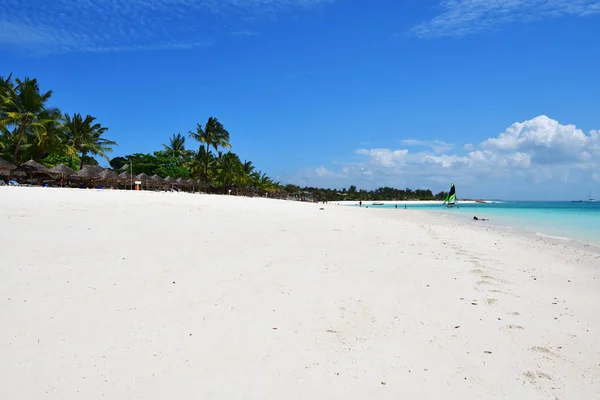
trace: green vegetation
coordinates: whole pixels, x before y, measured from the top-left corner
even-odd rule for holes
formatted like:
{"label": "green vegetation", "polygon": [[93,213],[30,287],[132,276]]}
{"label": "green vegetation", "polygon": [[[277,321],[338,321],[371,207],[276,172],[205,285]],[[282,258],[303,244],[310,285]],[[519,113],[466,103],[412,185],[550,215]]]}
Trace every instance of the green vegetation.
{"label": "green vegetation", "polygon": [[408,188],[403,190],[388,187],[384,187],[369,191],[363,189],[359,190],[353,185],[346,189],[339,190],[308,187],[301,188],[295,185],[285,185],[284,190],[289,193],[310,193],[318,201],[373,201],[432,200],[438,200],[443,201],[447,192],[441,192],[434,195],[429,189],[425,190],[412,190]]}
{"label": "green vegetation", "polygon": [[[282,186],[257,169],[251,161],[243,160],[236,154],[230,151],[230,134],[216,118],[210,117],[204,126],[200,124],[186,136],[178,133],[172,135],[162,149],[149,154],[136,153],[109,160],[107,155],[117,144],[103,136],[108,129],[100,124],[94,116],[76,113],[72,115],[61,113],[59,109],[48,106],[53,91],[42,92],[36,79],[13,79],[11,75],[5,78],[0,77],[0,157],[17,165],[31,159],[49,167],[64,164],[76,170],[86,165],[97,165],[96,156],[106,159],[115,171],[132,170],[134,175],[142,173],[164,177],[199,179],[223,191],[232,187],[257,189],[268,192],[278,192],[280,197],[289,197],[313,199],[317,201],[370,200],[378,201],[389,200],[443,200],[447,193],[441,192],[434,196],[430,190],[402,190],[386,187],[380,188],[373,191],[359,190],[354,185],[342,190],[307,187],[303,188],[293,185]],[[186,138],[192,139],[197,146],[197,150],[186,148]]]}
{"label": "green vegetation", "polygon": [[73,168],[78,168],[87,163],[96,163],[92,156],[98,156],[108,159],[106,155],[116,143],[107,139],[103,136],[107,129],[96,122],[94,117],[88,115],[84,118],[79,114],[63,115],[58,108],[49,107],[48,103],[52,95],[52,91],[42,92],[36,79],[12,79],[12,75],[6,78],[0,77],[0,157],[17,165],[31,159],[50,167],[63,163]]}

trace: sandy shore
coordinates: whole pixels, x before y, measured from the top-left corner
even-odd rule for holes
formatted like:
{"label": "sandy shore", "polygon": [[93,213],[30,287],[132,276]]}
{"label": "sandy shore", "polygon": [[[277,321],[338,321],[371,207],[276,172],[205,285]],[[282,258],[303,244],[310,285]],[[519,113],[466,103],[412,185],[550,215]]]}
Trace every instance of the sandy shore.
{"label": "sandy shore", "polygon": [[493,230],[483,224],[463,223],[412,210],[376,210],[260,199],[166,193],[20,188],[0,188],[0,399],[475,399],[600,399],[600,255],[592,250],[559,245],[546,240]]}

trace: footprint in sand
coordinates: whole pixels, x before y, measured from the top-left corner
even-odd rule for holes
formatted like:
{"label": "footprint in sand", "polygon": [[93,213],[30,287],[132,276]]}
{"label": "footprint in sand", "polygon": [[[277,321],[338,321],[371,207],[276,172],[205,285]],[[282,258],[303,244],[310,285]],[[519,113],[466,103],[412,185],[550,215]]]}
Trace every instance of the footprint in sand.
{"label": "footprint in sand", "polygon": [[546,373],[538,371],[529,371],[524,373],[524,376],[528,378],[532,383],[534,383],[540,379],[544,379],[552,381],[552,376]]}
{"label": "footprint in sand", "polygon": [[497,303],[498,301],[498,299],[492,298],[488,298],[490,299],[486,299],[486,303],[491,306]]}
{"label": "footprint in sand", "polygon": [[[534,386],[539,390],[547,394],[548,396],[548,388],[544,386],[554,381],[552,375],[539,371],[528,371],[523,374],[527,381]],[[553,398],[558,399],[557,396]],[[552,388],[553,390],[556,388]]]}
{"label": "footprint in sand", "polygon": [[534,352],[540,353],[546,355],[550,355],[557,356],[551,350],[545,347],[537,346],[535,346],[530,349]]}
{"label": "footprint in sand", "polygon": [[525,328],[523,326],[514,324],[510,324],[505,327],[506,329],[515,330],[524,330]]}

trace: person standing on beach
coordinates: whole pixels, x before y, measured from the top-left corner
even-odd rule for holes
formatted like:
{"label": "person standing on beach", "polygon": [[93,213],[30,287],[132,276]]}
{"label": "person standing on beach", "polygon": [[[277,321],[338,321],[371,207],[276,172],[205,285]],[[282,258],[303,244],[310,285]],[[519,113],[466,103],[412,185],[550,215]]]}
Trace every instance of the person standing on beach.
{"label": "person standing on beach", "polygon": [[359,201],[359,207],[362,207],[362,201]]}

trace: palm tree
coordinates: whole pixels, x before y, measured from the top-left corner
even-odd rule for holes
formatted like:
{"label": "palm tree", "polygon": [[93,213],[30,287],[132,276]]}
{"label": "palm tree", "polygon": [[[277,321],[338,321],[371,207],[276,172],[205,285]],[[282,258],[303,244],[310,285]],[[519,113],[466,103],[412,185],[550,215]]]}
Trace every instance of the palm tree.
{"label": "palm tree", "polygon": [[255,169],[255,167],[251,161],[244,160],[244,163],[241,164],[241,173],[239,179],[241,186],[248,186],[248,184]]}
{"label": "palm tree", "polygon": [[16,79],[16,86],[11,85],[11,78],[9,77],[0,83],[1,90],[3,94],[0,97],[0,125],[5,133],[8,127],[12,126],[18,128],[12,132],[16,137],[16,141],[13,156],[13,161],[18,162],[18,154],[22,144],[24,135],[35,135],[36,131],[40,130],[44,130],[44,125],[47,121],[43,119],[46,108],[46,103],[50,98],[53,92],[40,93],[40,89],[36,79],[25,78],[23,81]]}
{"label": "palm tree", "polygon": [[214,156],[211,152],[207,152],[204,147],[199,147],[198,151],[193,153],[192,157],[186,165],[190,169],[191,174],[194,178],[199,179],[210,184],[212,176],[211,172],[215,164],[216,160]]}
{"label": "palm tree", "polygon": [[174,158],[183,158],[187,153],[185,146],[185,137],[179,133],[172,135],[169,140],[169,144],[162,144],[162,145],[167,153]]}
{"label": "palm tree", "polygon": [[220,153],[217,159],[217,176],[219,183],[221,187],[225,187],[229,185],[234,184],[236,180],[240,175],[242,171],[242,164],[238,156],[235,153],[229,152],[225,154]]}
{"label": "palm tree", "polygon": [[71,160],[75,153],[81,153],[80,169],[83,167],[85,157],[89,154],[98,155],[104,158],[108,161],[109,160],[106,153],[112,151],[112,147],[117,143],[101,136],[109,129],[93,122],[97,119],[89,115],[84,118],[79,114],[74,114],[72,117],[67,114],[65,117],[65,127],[67,131],[67,142],[71,149]]}
{"label": "palm tree", "polygon": [[40,153],[40,159],[44,155],[51,153],[63,154],[68,152],[67,139],[63,126],[64,118],[61,112],[57,109],[47,109],[40,114],[41,120],[44,121],[42,128],[36,130],[33,139],[34,149]]}
{"label": "palm tree", "polygon": [[207,122],[203,131],[201,124],[197,124],[196,132],[189,131],[189,136],[205,145],[207,153],[211,147],[216,151],[220,148],[231,148],[230,142],[230,136],[228,131],[224,129],[223,125],[214,117],[210,117]]}

